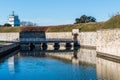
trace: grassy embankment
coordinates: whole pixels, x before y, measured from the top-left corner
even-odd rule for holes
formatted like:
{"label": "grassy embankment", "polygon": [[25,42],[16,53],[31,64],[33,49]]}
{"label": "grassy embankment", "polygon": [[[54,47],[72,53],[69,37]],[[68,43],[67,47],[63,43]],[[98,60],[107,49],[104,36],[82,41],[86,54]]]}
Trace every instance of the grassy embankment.
{"label": "grassy embankment", "polygon": [[[81,32],[90,31],[95,31],[101,29],[109,29],[116,28],[120,28],[120,15],[116,15],[112,17],[112,18],[105,22],[95,22],[87,23],[75,24],[67,25],[53,26],[46,26],[47,28],[44,30],[47,32],[70,32],[73,30],[71,29],[78,28],[79,28]],[[21,27],[1,27],[0,30],[0,32],[19,32],[23,30],[23,28]],[[30,28],[28,27],[24,29]],[[40,26],[43,27],[44,27],[44,26]],[[30,29],[31,31],[31,28]]]}

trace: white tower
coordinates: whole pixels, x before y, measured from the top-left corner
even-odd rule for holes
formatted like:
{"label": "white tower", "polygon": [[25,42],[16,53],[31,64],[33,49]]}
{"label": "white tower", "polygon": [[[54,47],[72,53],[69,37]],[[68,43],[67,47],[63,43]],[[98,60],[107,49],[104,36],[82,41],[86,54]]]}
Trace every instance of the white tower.
{"label": "white tower", "polygon": [[12,27],[16,26],[20,26],[20,21],[18,16],[14,14],[14,10],[12,14],[12,15],[9,16],[8,23],[12,25]]}

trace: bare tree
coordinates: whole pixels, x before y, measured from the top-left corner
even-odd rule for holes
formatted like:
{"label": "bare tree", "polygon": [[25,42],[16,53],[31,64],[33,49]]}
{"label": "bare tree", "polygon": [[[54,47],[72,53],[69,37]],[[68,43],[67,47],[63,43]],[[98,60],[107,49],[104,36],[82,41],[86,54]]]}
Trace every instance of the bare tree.
{"label": "bare tree", "polygon": [[22,21],[21,24],[21,26],[37,26],[37,24],[29,21]]}

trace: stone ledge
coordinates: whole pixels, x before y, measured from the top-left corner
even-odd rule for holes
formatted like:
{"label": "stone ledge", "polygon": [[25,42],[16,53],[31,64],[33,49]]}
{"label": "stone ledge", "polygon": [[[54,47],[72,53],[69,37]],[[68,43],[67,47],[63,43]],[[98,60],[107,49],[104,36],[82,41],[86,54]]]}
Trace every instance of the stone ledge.
{"label": "stone ledge", "polygon": [[120,63],[120,56],[118,56],[112,55],[107,53],[97,52],[97,57],[101,58],[112,61],[119,63]]}
{"label": "stone ledge", "polygon": [[92,50],[96,50],[96,46],[92,46],[84,45],[80,45],[80,48],[91,49]]}
{"label": "stone ledge", "polygon": [[9,54],[14,51],[19,49],[19,44],[9,44],[9,45],[2,47],[0,51],[0,58]]}

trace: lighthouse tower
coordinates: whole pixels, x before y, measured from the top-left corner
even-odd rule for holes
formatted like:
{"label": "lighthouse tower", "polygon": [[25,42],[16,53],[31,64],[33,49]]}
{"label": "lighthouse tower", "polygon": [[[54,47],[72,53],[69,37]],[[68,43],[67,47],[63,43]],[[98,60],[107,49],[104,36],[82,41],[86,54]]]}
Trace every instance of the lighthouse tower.
{"label": "lighthouse tower", "polygon": [[9,16],[8,23],[11,24],[12,27],[19,26],[20,26],[20,21],[18,16],[14,14],[14,10],[12,14],[12,15]]}

